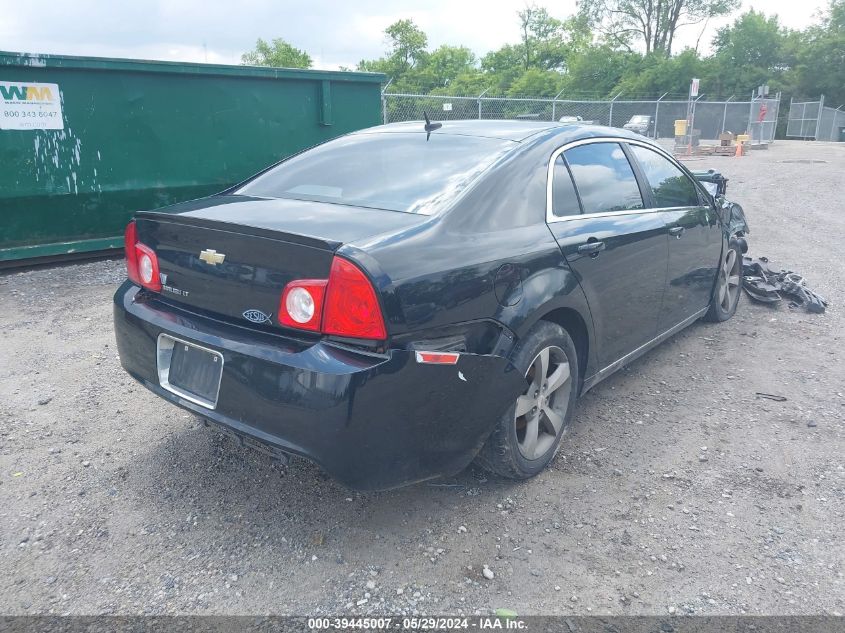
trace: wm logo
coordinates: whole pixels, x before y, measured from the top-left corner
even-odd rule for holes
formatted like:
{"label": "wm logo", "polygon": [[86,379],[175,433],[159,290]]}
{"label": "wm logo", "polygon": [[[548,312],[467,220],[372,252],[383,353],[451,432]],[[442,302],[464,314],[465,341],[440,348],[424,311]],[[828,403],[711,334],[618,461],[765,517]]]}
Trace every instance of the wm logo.
{"label": "wm logo", "polygon": [[0,93],[3,99],[11,101],[53,101],[53,96],[50,87],[46,86],[42,87],[31,85],[19,84],[21,85],[10,85],[6,86],[0,85]]}

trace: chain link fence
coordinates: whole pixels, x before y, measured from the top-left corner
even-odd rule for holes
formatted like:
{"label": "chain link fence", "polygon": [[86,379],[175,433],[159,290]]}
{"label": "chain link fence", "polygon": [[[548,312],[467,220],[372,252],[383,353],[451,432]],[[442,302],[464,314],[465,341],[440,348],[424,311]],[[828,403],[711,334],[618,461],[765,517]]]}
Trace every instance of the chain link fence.
{"label": "chain link fence", "polygon": [[[674,121],[687,119],[691,102],[678,99],[626,100],[619,97],[611,100],[573,100],[567,99],[496,97],[482,95],[478,97],[384,93],[382,99],[384,123],[423,120],[425,112],[432,120],[501,119],[557,121],[564,117],[573,117],[577,120],[615,127],[622,127],[635,116],[650,116],[651,120],[648,136],[656,138],[671,138],[675,136]],[[722,132],[749,133],[755,142],[770,143],[774,140],[780,97],[776,98],[745,101],[705,101],[700,99],[693,102],[693,129],[700,130],[699,139],[716,140]]]}
{"label": "chain link fence", "polygon": [[817,101],[798,101],[791,100],[787,123],[786,136],[791,137],[821,141],[845,141],[845,105],[835,108],[824,106],[824,95]]}

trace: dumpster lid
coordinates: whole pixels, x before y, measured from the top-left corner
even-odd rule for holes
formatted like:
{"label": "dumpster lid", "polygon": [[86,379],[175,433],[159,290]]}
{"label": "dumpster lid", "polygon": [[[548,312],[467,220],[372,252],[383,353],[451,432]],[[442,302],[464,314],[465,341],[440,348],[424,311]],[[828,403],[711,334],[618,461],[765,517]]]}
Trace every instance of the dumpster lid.
{"label": "dumpster lid", "polygon": [[383,83],[387,77],[383,74],[347,71],[332,71],[251,66],[118,58],[61,55],[0,51],[0,66],[17,66],[41,68],[62,68],[113,71],[126,71],[199,75],[215,75],[280,79],[304,79],[352,82]]}

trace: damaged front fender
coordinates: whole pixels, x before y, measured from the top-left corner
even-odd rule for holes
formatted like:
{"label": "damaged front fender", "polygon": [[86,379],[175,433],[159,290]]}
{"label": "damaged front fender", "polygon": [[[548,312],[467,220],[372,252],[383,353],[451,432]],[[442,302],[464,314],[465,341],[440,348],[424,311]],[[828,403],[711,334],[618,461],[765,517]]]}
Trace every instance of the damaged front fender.
{"label": "damaged front fender", "polygon": [[[723,225],[726,229],[728,239],[742,238],[750,232],[744,211],[739,204],[727,200],[726,196],[728,179],[715,170],[711,169],[706,171],[695,171],[691,173],[702,186],[713,201],[721,217]],[[744,246],[743,253],[748,248]]]}
{"label": "damaged front fender", "polygon": [[738,204],[727,200],[723,197],[717,198],[717,200],[728,234],[730,238],[741,238],[747,235],[750,231],[743,208]]}

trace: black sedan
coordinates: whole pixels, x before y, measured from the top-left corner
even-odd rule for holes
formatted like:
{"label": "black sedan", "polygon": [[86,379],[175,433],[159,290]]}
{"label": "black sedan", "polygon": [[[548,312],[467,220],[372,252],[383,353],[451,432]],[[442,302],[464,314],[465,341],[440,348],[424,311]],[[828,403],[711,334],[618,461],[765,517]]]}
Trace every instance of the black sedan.
{"label": "black sedan", "polygon": [[551,461],[567,429],[578,396],[655,345],[701,318],[721,322],[734,314],[740,296],[742,236],[748,230],[740,208],[712,195],[681,165],[656,145],[631,132],[588,125],[513,121],[455,121],[441,125],[414,122],[382,126],[341,137],[288,158],[222,194],[137,215],[125,230],[128,278],[114,296],[114,322],[120,358],[125,370],[155,393],[242,438],[315,461],[344,484],[358,489],[383,489],[457,473],[474,460],[494,473],[517,479],[535,475]]}

